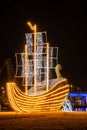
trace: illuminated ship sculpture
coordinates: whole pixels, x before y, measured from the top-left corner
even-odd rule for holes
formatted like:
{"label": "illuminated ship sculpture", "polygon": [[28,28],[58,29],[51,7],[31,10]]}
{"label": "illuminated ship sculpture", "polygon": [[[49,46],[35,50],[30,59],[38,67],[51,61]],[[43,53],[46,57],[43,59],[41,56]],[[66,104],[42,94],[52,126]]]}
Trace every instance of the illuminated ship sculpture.
{"label": "illuminated ship sculpture", "polygon": [[[34,32],[32,33],[27,33],[25,34],[26,38],[25,50],[24,53],[16,53],[16,77],[21,77],[23,78],[22,82],[22,86],[26,87],[25,88],[25,92],[20,89],[15,82],[7,83],[7,94],[10,105],[14,111],[22,112],[39,111],[56,111],[60,109],[63,105],[63,104],[67,97],[69,92],[69,84],[66,78],[61,77],[60,72],[59,74],[58,53],[58,47],[50,47],[48,42],[47,41],[47,37],[46,32],[37,32],[36,29],[36,25],[32,26],[32,25],[29,21],[28,24],[30,27]],[[57,75],[56,77],[58,78],[53,78],[50,73],[54,71]]]}

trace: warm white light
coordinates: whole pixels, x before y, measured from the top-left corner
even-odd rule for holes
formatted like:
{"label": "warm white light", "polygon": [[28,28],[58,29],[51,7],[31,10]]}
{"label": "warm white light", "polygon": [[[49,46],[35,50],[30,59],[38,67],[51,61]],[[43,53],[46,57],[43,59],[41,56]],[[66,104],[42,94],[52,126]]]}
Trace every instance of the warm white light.
{"label": "warm white light", "polygon": [[28,56],[27,49],[27,45],[25,45],[25,92],[27,95],[28,85]]}
{"label": "warm white light", "polygon": [[67,96],[69,92],[69,85],[66,79],[62,80],[61,81],[56,83],[52,88],[53,89],[51,89],[40,95],[33,96],[29,96],[24,93],[19,89],[15,83],[7,83],[7,94],[9,101],[10,104],[13,109],[13,110],[21,112],[26,111],[26,112],[33,111],[48,111],[46,110],[50,111],[54,110],[55,111],[59,109],[60,109],[63,104],[63,103],[67,97]]}
{"label": "warm white light", "polygon": [[47,90],[48,92],[49,84],[49,43],[47,43]]}

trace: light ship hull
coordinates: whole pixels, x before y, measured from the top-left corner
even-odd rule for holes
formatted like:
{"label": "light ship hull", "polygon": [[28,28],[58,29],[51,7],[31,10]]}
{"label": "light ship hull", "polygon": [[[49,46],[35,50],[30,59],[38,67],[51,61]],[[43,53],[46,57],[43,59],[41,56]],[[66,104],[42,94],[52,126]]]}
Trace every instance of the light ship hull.
{"label": "light ship hull", "polygon": [[35,95],[31,96],[27,95],[19,89],[19,87],[15,84],[17,83],[7,83],[7,94],[10,105],[14,111],[21,112],[39,111],[55,111],[60,110],[63,105],[63,104],[66,99],[69,92],[69,85],[67,79],[63,78],[62,79],[55,83],[48,91],[38,95]]}

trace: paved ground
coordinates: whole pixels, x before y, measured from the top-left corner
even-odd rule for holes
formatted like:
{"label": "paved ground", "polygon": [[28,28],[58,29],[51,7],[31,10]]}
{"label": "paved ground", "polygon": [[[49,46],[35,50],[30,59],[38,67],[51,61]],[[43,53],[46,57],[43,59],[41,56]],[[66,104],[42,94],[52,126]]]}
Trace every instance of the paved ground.
{"label": "paved ground", "polygon": [[37,112],[25,113],[9,112],[0,112],[0,130],[87,130],[87,112],[62,112],[58,111],[60,112]]}

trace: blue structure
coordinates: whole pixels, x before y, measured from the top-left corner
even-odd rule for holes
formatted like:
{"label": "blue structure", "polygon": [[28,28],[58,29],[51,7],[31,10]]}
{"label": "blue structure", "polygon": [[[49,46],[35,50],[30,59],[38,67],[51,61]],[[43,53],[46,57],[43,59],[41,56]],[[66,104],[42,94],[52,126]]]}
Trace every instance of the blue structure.
{"label": "blue structure", "polygon": [[[85,93],[69,93],[68,96],[69,99],[72,98],[76,99],[75,100],[74,104],[71,102],[73,105],[73,110],[76,111],[87,111],[87,94]],[[81,102],[78,102],[79,101]]]}

